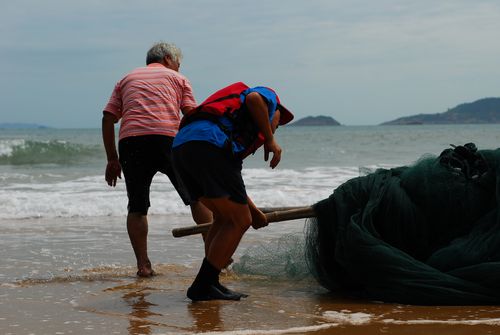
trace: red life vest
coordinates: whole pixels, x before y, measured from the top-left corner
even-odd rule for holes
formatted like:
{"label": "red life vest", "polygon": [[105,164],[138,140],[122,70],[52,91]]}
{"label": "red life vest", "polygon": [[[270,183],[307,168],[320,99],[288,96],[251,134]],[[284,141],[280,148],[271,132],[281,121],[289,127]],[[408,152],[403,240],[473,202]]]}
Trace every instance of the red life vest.
{"label": "red life vest", "polygon": [[[264,142],[264,137],[241,101],[241,93],[250,87],[241,82],[237,82],[219,90],[210,96],[198,106],[186,114],[185,114],[180,123],[179,129],[196,120],[209,120],[217,124],[226,135],[228,136],[229,140],[227,144],[232,152],[232,142],[237,142],[247,149],[237,155],[242,159],[249,155],[254,153]],[[232,132],[219,121],[222,116],[226,117],[234,124]]]}

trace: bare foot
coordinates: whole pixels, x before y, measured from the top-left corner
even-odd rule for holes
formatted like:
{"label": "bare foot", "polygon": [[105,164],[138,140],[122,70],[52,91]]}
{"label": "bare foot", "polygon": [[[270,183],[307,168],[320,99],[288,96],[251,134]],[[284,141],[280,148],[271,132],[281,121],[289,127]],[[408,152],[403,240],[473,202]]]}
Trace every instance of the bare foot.
{"label": "bare foot", "polygon": [[151,264],[152,263],[148,261],[143,265],[139,265],[138,263],[138,267],[137,276],[142,277],[151,277],[155,275],[157,275],[156,274],[152,268]]}
{"label": "bare foot", "polygon": [[142,277],[146,277],[144,278],[155,276],[156,274],[156,272],[155,271],[151,269],[147,270],[143,269],[144,270],[138,270],[137,272],[137,276]]}

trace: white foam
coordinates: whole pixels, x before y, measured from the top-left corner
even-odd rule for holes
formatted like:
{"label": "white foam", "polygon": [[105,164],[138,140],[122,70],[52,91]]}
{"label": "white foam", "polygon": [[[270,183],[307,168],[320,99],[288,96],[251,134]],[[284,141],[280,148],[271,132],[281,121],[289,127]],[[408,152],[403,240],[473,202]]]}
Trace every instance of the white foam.
{"label": "white foam", "polygon": [[[8,183],[8,175],[1,178],[7,182],[0,190],[0,219],[67,217],[122,216],[126,214],[127,199],[124,180],[119,180],[116,187],[112,188],[107,185],[102,175],[89,176],[67,181],[62,181],[57,178],[41,178],[42,181],[34,182],[30,178],[26,180],[17,175],[11,177]],[[347,180],[359,175],[358,167],[316,167],[299,170],[285,169],[281,170],[261,169],[244,169],[243,174],[248,194],[258,206],[304,206],[311,205],[331,195],[334,189]],[[177,214],[189,214],[189,209],[183,204],[174,188],[166,176],[157,173],[151,187],[151,206],[149,213],[154,215]]]}
{"label": "white foam", "polygon": [[[338,324],[332,323],[326,323],[328,324],[323,324],[312,326],[292,327],[284,329],[257,330],[245,329],[247,330],[220,331],[211,331],[200,333],[198,334],[211,335],[269,335],[292,334],[301,334],[305,333],[318,331],[338,326]],[[176,332],[174,333],[164,333],[161,335],[169,335],[173,334],[180,335]],[[183,334],[193,334],[192,332]]]}
{"label": "white foam", "polygon": [[387,324],[391,324],[418,325],[438,324],[455,325],[491,325],[496,326],[500,325],[500,318],[484,318],[480,319],[469,319],[459,320],[455,319],[441,320],[423,319],[411,320],[403,320],[385,319],[381,322]]}
{"label": "white foam", "polygon": [[340,311],[325,311],[322,316],[330,321],[332,321],[341,324],[360,325],[370,323],[374,315],[371,314],[359,312],[352,313],[346,310]]}
{"label": "white foam", "polygon": [[3,156],[7,157],[11,156],[15,147],[21,147],[25,145],[25,140],[21,139],[13,139],[11,140],[0,140],[0,157]]}

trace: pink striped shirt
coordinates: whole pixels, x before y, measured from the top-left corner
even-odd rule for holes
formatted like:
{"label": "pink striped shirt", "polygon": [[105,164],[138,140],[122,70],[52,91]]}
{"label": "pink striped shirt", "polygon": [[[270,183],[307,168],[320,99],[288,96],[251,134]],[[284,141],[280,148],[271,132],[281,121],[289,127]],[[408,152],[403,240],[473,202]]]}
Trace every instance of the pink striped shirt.
{"label": "pink striped shirt", "polygon": [[181,74],[158,63],[153,63],[145,67],[137,68],[128,74],[116,84],[112,94],[104,110],[121,119],[119,137],[121,139],[132,136],[149,135],[164,135],[173,137],[176,135],[181,117],[181,109],[188,107],[195,107],[196,103],[189,80]]}

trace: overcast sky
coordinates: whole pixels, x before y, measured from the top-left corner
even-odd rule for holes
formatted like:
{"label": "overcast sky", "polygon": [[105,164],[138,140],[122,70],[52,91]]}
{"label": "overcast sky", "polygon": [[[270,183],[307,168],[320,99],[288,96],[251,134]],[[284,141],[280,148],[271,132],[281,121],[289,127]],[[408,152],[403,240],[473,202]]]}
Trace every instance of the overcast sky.
{"label": "overcast sky", "polygon": [[216,90],[232,82],[243,81],[250,85],[265,85],[275,88],[284,104],[295,113],[297,119],[310,115],[328,115],[345,125],[374,125],[400,117],[421,113],[440,113],[461,103],[500,95],[500,1],[472,0],[421,0],[417,1],[367,0],[336,1],[332,0],[261,0],[253,1],[219,0],[202,1],[176,0],[169,1],[95,0],[76,1],[64,0],[3,1],[0,12],[0,122],[33,122],[55,127],[100,127],[102,111],[116,82],[131,69],[144,65],[146,52],[154,42],[162,40],[178,44],[185,56],[180,71],[190,79],[199,102]]}

